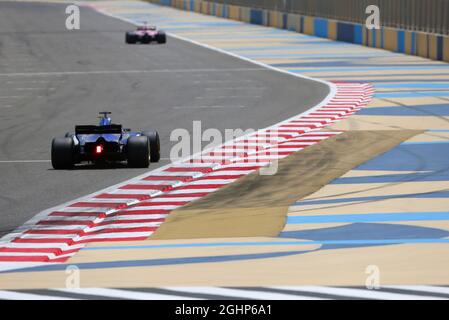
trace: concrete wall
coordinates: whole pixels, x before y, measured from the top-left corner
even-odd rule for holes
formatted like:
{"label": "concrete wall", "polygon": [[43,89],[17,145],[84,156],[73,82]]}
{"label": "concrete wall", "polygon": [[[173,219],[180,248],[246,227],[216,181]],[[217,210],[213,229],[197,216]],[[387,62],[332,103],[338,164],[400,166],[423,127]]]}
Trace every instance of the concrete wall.
{"label": "concrete wall", "polygon": [[378,30],[368,30],[364,25],[322,18],[262,9],[223,4],[202,0],[146,0],[150,2],[210,15],[261,25],[279,28],[330,39],[390,50],[396,52],[419,56],[427,58],[449,62],[449,36],[383,27]]}

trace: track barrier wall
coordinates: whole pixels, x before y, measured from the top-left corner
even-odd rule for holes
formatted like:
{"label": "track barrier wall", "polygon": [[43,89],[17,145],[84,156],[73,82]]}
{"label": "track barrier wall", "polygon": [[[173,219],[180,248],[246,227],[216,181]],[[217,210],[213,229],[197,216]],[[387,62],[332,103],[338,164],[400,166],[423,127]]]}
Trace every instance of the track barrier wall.
{"label": "track barrier wall", "polygon": [[254,24],[278,28],[329,39],[389,50],[395,52],[418,56],[431,59],[449,62],[449,35],[444,35],[382,26],[378,29],[367,29],[364,24],[342,21],[331,19],[265,9],[248,7],[201,0],[146,0],[152,3],[170,6],[180,9]]}

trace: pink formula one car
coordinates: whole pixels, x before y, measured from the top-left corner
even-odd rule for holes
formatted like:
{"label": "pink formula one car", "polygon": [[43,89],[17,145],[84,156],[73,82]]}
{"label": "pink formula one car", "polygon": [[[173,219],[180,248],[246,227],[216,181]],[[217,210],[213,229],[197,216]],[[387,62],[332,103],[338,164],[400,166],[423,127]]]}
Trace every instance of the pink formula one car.
{"label": "pink formula one car", "polygon": [[154,41],[160,44],[166,43],[166,36],[164,31],[156,29],[158,28],[154,26],[143,25],[145,26],[140,26],[134,31],[127,32],[126,35],[125,40],[127,44],[135,44],[137,43],[148,44]]}

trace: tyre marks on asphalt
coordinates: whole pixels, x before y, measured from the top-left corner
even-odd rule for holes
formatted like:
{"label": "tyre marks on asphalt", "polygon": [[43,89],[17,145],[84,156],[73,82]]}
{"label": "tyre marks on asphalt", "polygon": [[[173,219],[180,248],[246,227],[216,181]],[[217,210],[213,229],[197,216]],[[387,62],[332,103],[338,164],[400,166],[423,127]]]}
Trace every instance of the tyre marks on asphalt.
{"label": "tyre marks on asphalt", "polygon": [[[239,181],[228,187],[171,212],[164,224],[149,238],[153,240],[213,238],[242,237],[277,237],[285,227],[285,213],[296,199],[301,199],[310,195],[357,166],[393,148],[403,141],[422,132],[418,130],[393,131],[371,131],[346,132],[316,143],[321,132],[316,132],[280,144],[277,149],[280,153],[292,151],[296,148],[309,146],[304,150],[279,161],[275,175],[236,175]],[[227,175],[216,175],[217,179],[227,178]],[[305,224],[301,224],[298,228],[303,228]]]}

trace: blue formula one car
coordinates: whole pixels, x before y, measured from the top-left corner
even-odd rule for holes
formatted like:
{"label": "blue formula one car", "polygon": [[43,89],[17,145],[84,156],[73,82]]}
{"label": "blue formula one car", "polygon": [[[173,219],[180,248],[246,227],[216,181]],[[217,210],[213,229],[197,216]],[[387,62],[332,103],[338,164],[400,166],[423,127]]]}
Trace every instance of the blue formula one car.
{"label": "blue formula one car", "polygon": [[100,112],[100,122],[98,126],[92,125],[76,125],[74,133],[67,132],[65,137],[57,138],[53,138],[51,149],[51,161],[54,169],[70,169],[76,164],[84,162],[101,163],[126,161],[129,167],[144,168],[149,166],[150,162],[158,162],[160,159],[160,145],[159,136],[157,131],[150,131],[134,132],[129,129],[123,129],[121,124],[113,124],[109,116],[112,112]]}

